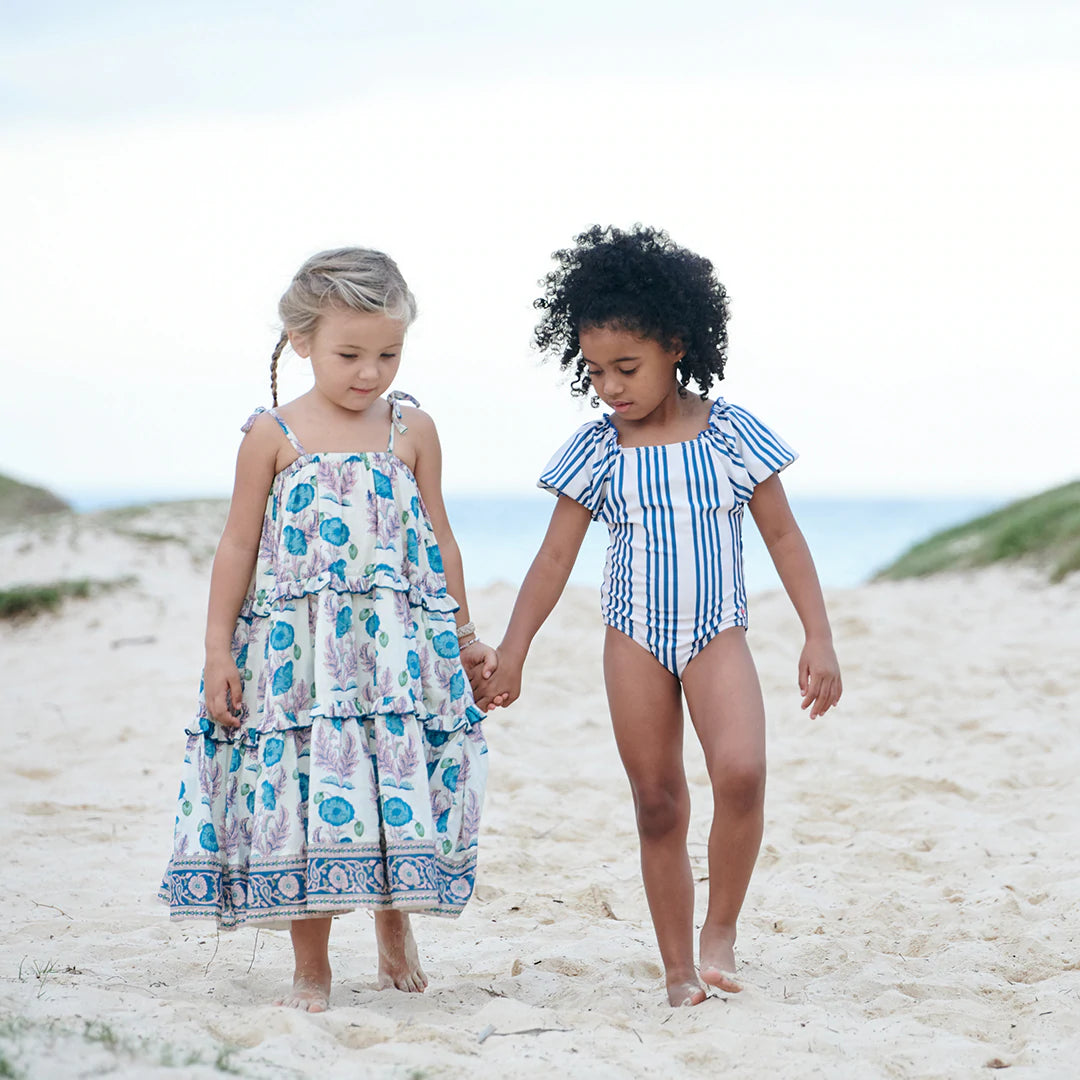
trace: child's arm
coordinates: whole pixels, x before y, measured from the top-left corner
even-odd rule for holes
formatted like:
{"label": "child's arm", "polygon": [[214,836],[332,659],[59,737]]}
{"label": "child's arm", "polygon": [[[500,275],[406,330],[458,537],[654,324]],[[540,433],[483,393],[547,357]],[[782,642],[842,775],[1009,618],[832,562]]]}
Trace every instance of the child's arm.
{"label": "child's arm", "polygon": [[557,602],[565,586],[591,520],[590,511],[569,497],[561,494],[558,499],[545,537],[520,589],[507,630],[498,648],[499,666],[493,677],[483,684],[477,706],[484,710],[489,704],[510,705],[520,694],[522,669],[533,638]]}
{"label": "child's arm", "polygon": [[785,589],[803,625],[806,641],[799,663],[799,688],[803,695],[802,708],[811,707],[811,719],[821,715],[838,702],[843,690],[838,662],[833,648],[831,631],[819,582],[809,549],[791,511],[779,476],[774,474],[755,487],[749,507]]}
{"label": "child's arm", "polygon": [[243,440],[238,453],[233,493],[226,524],[215,555],[211,577],[205,644],[204,692],[207,708],[216,723],[232,727],[239,726],[238,717],[242,695],[242,680],[230,650],[237,618],[251,578],[258,552],[267,497],[274,478],[277,450],[281,439],[275,420],[260,414]]}
{"label": "child's arm", "polygon": [[[460,627],[470,621],[461,554],[448,519],[441,490],[442,453],[435,424],[429,415],[418,409],[408,409],[408,431],[416,450],[416,463],[413,471],[440,550],[448,593],[459,606],[455,618]],[[497,659],[494,649],[479,641],[478,637],[463,647],[463,657],[471,682],[478,668],[482,666],[485,672],[495,671]]]}

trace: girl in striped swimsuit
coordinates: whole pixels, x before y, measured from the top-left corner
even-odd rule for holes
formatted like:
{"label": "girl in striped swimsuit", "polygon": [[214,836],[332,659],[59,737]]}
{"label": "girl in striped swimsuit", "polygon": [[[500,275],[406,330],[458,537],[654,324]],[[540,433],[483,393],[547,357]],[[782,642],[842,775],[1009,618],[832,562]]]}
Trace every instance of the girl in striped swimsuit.
{"label": "girl in striped swimsuit", "polygon": [[[631,232],[595,227],[576,238],[576,247],[555,254],[559,266],[547,276],[536,343],[574,374],[574,393],[594,392],[613,412],[582,426],[553,456],[538,483],[559,497],[546,536],[522,586],[494,669],[477,689],[478,706],[506,705],[517,699],[527,648],[563,590],[590,521],[603,521],[610,533],[602,595],[605,679],[616,742],[632,788],[640,840],[642,871],[672,1005],[695,1005],[706,997],[705,983],[730,993],[742,989],[734,976],[736,923],[761,841],[765,771],[764,712],[759,682],[745,639],[747,615],[740,540],[744,508],[749,507],[807,635],[797,670],[803,705],[815,718],[837,703],[842,683],[820,587],[807,545],[790,512],[778,474],[797,457],[787,443],[752,414],[708,393],[723,375],[726,347],[726,294],[709,261],[673,244],[664,232],[638,226]],[[709,898],[695,966],[693,931],[694,890],[686,843],[690,804],[682,757],[683,695],[704,751],[715,799],[709,843]]]}

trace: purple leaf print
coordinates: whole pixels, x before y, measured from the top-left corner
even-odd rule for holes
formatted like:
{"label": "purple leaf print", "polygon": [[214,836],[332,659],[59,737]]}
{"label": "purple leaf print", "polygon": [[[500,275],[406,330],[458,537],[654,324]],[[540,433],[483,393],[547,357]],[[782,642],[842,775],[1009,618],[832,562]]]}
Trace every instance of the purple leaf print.
{"label": "purple leaf print", "polygon": [[377,663],[377,653],[373,642],[368,641],[363,644],[358,651],[357,657],[359,668],[369,675],[373,675],[376,669]]}
{"label": "purple leaf print", "polygon": [[324,497],[343,506],[352,505],[347,496],[351,494],[356,485],[362,463],[358,461],[347,461],[337,465],[322,460],[318,465],[317,476]]}
{"label": "purple leaf print", "polygon": [[376,538],[375,548],[380,549],[393,550],[400,535],[401,525],[396,503],[389,501],[384,506],[380,505],[383,501],[371,491],[367,491],[367,504],[368,532]]}
{"label": "purple leaf print", "polygon": [[432,793],[431,799],[432,817],[437,820],[443,813],[451,808],[453,804],[453,795],[444,787],[440,787]]}
{"label": "purple leaf print", "polygon": [[420,674],[420,681],[425,685],[429,685],[433,682],[432,662],[429,648],[421,648],[419,652]]}
{"label": "purple leaf print", "polygon": [[316,599],[308,596],[308,621],[309,635],[314,639],[319,613],[318,603]]}
{"label": "purple leaf print", "polygon": [[357,652],[348,646],[353,635],[338,639],[335,630],[331,627],[324,640],[325,651],[324,656],[326,670],[333,677],[335,684],[333,689],[340,691],[355,689],[357,684],[358,664]]}
{"label": "purple leaf print", "polygon": [[277,809],[273,814],[264,816],[260,821],[260,826],[258,834],[255,838],[253,848],[255,854],[264,857],[282,849],[287,841],[289,831],[287,810],[284,805],[279,805]]}
{"label": "purple leaf print", "polygon": [[222,775],[220,766],[216,758],[209,758],[204,753],[201,757],[199,765],[200,783],[200,789],[203,793],[202,802],[206,805],[212,807],[217,800],[221,790]]}
{"label": "purple leaf print", "polygon": [[414,786],[407,782],[407,778],[415,774],[420,764],[420,757],[411,732],[407,732],[404,738],[388,736],[377,741],[376,753],[379,772],[380,783],[388,783],[394,787],[410,789]]}
{"label": "purple leaf print", "polygon": [[395,686],[388,668],[384,667],[380,672],[374,688],[374,695],[377,697],[389,697],[393,695]]}
{"label": "purple leaf print", "polygon": [[407,630],[411,627],[414,634],[416,628],[413,622],[408,593],[404,592],[395,592],[394,596],[395,616],[396,624],[401,627]]}
{"label": "purple leaf print", "polygon": [[240,849],[241,835],[241,829],[240,818],[238,814],[233,814],[228,818],[222,844],[225,854],[231,858],[237,855]]}
{"label": "purple leaf print", "polygon": [[315,732],[313,755],[313,763],[327,775],[322,777],[322,782],[342,788],[352,789],[354,785],[348,778],[357,771],[359,764],[359,747],[351,726],[346,726],[347,722],[343,722],[339,732],[332,724],[322,724]]}
{"label": "purple leaf print", "polygon": [[265,514],[263,521],[259,544],[258,559],[268,561],[273,561],[276,549],[276,523],[272,520],[270,514]]}
{"label": "purple leaf print", "polygon": [[449,694],[450,683],[459,666],[459,661],[455,660],[437,660],[435,667],[435,672],[437,685]]}
{"label": "purple leaf print", "polygon": [[475,791],[469,791],[466,798],[465,809],[462,825],[462,846],[466,848],[473,846],[477,841],[480,819],[480,801]]}
{"label": "purple leaf print", "polygon": [[175,856],[184,856],[188,853],[189,838],[187,834],[183,834],[176,840],[175,847]]}
{"label": "purple leaf print", "polygon": [[278,696],[277,703],[282,710],[293,717],[298,721],[302,714],[308,711],[310,704],[310,698],[308,685],[305,679],[296,679],[289,690]]}

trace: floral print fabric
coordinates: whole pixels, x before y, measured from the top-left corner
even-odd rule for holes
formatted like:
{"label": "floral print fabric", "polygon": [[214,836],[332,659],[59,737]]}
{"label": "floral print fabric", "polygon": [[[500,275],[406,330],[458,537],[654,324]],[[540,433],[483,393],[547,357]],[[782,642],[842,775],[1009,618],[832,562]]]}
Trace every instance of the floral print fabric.
{"label": "floral print fabric", "polygon": [[255,572],[236,627],[231,648],[244,684],[239,729],[214,724],[201,693],[196,727],[189,730],[175,830],[174,851],[160,891],[175,917],[213,917],[225,928],[252,921],[301,918],[368,906],[456,916],[471,896],[475,876],[477,838],[487,765],[480,720],[459,656],[454,617],[457,606],[447,594],[438,547],[410,469],[389,452],[304,454],[277,476],[269,496]]}

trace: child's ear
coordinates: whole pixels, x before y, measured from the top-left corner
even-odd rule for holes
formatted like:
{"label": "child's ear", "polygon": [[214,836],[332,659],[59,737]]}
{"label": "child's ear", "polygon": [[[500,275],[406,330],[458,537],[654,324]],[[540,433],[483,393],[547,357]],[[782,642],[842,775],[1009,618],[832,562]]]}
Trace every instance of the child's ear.
{"label": "child's ear", "polygon": [[310,356],[310,339],[308,335],[304,335],[293,331],[289,331],[288,336],[290,345],[296,355],[305,359]]}

